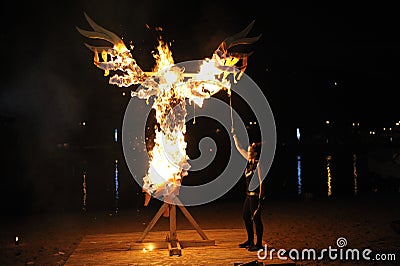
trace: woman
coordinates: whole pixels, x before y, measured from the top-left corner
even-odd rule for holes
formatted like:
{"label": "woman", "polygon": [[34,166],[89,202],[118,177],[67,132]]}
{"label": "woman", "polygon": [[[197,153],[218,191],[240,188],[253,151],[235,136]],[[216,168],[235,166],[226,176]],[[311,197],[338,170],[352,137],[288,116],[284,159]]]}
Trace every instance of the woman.
{"label": "woman", "polygon": [[[238,246],[242,248],[246,248],[250,251],[258,251],[259,249],[263,249],[262,239],[263,235],[263,225],[261,217],[261,204],[264,198],[260,166],[259,166],[257,157],[258,155],[259,145],[255,143],[252,143],[247,150],[243,149],[239,142],[235,133],[233,131],[233,138],[237,149],[242,156],[247,160],[247,164],[245,172],[246,186],[246,197],[243,206],[243,217],[247,233],[247,240]],[[254,190],[250,191],[249,188],[250,181],[253,176],[259,180],[259,186]],[[253,223],[255,224],[256,232],[256,242],[254,245],[254,236]]]}

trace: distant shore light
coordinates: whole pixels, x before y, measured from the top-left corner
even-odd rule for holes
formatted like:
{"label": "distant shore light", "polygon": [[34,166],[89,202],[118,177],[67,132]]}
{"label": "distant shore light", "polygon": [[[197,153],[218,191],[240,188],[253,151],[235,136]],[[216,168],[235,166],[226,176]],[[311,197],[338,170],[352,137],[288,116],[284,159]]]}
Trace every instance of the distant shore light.
{"label": "distant shore light", "polygon": [[297,134],[297,138],[300,142],[300,129],[298,128],[296,129],[297,133],[295,134]]}

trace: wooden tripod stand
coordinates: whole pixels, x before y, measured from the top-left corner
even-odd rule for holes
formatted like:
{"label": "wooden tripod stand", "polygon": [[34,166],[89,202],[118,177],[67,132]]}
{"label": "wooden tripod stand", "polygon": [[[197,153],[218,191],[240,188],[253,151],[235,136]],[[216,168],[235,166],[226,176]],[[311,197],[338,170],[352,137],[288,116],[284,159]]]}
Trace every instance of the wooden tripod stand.
{"label": "wooden tripod stand", "polygon": [[[180,256],[182,247],[206,246],[215,245],[215,240],[209,240],[208,238],[201,228],[182,203],[176,196],[171,203],[164,202],[156,214],[148,225],[145,229],[140,237],[136,242],[142,244],[146,236],[151,230],[155,225],[166,209],[166,208],[170,208],[169,211],[170,233],[168,238],[166,239],[168,246],[170,256],[175,255]],[[196,230],[201,237],[203,239],[201,240],[178,241],[176,229],[176,207],[177,205],[184,215]]]}

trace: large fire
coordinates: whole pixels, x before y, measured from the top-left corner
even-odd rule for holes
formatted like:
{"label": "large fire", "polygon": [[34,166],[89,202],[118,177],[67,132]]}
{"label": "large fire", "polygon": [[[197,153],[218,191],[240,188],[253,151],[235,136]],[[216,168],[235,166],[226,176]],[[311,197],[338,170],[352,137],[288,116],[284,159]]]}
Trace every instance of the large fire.
{"label": "large fire", "polygon": [[150,97],[154,97],[153,107],[156,112],[157,127],[155,131],[154,148],[148,153],[150,158],[148,171],[143,180],[143,191],[147,193],[145,204],[146,206],[152,196],[158,197],[163,196],[165,202],[171,202],[174,197],[179,194],[179,188],[183,177],[187,176],[190,166],[186,152],[186,142],[184,136],[186,132],[185,118],[187,113],[186,108],[186,98],[189,104],[195,104],[202,108],[203,101],[221,90],[226,90],[229,96],[231,92],[231,83],[227,76],[232,75],[235,83],[246,70],[248,53],[235,53],[228,51],[232,46],[255,43],[261,36],[251,37],[246,37],[253,26],[254,21],[242,31],[224,40],[214,52],[210,58],[205,58],[202,62],[197,73],[185,73],[185,69],[175,65],[170,47],[160,36],[158,40],[158,45],[153,54],[156,62],[152,71],[146,72],[139,67],[121,38],[97,24],[85,14],[87,21],[95,31],[88,31],[77,28],[80,33],[88,38],[105,40],[111,43],[113,47],[98,47],[87,44],[85,45],[94,52],[94,64],[99,68],[105,71],[104,76],[109,75],[110,71],[120,71],[109,78],[109,83],[122,87],[127,87],[138,84],[142,85],[139,90],[131,92],[131,96],[148,101]]}

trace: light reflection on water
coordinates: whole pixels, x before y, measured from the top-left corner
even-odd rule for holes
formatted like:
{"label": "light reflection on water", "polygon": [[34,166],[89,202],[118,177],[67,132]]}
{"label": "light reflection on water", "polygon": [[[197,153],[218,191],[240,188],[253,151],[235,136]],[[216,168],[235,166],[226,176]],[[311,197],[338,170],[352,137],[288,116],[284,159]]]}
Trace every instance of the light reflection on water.
{"label": "light reflection on water", "polygon": [[332,180],[331,167],[331,163],[332,157],[333,156],[329,155],[326,157],[326,161],[327,179],[327,186],[328,190],[327,193],[328,197],[332,195]]}
{"label": "light reflection on water", "polygon": [[83,184],[82,182],[83,195],[82,210],[85,211],[87,210],[87,185],[86,176],[86,172],[84,169],[83,174]]}
{"label": "light reflection on water", "polygon": [[299,197],[302,193],[302,186],[301,169],[301,155],[297,155],[297,182],[298,188],[297,193],[298,191],[298,195]]}
{"label": "light reflection on water", "polygon": [[357,195],[358,191],[358,183],[357,178],[358,180],[357,164],[357,156],[354,152],[353,157],[353,172],[354,188],[354,195]]}
{"label": "light reflection on water", "polygon": [[114,173],[115,177],[115,213],[118,213],[119,209],[119,183],[118,166],[118,160],[115,160],[115,169]]}
{"label": "light reflection on water", "polygon": [[[295,151],[288,153],[280,153],[276,161],[278,163],[267,176],[266,187],[268,195],[272,199],[282,199],[305,200],[327,198],[333,199],[340,196],[361,197],[377,192],[373,189],[377,184],[374,176],[368,171],[371,166],[368,161],[367,153],[363,152],[348,151],[338,150],[334,151],[319,149],[310,149],[303,151]],[[124,183],[124,178],[128,179],[131,176],[123,174],[124,164],[119,160],[114,160],[111,167],[104,171],[105,178],[98,178],[92,183],[93,175],[89,168],[85,168],[80,174],[81,183],[79,200],[84,211],[88,207],[91,209],[101,206],[111,207],[115,213],[119,213],[124,206],[130,207],[131,202],[123,201],[126,193],[134,193],[132,196],[137,199],[134,204],[141,205],[142,201],[140,190],[128,191],[127,186],[133,185]],[[239,185],[231,190],[231,199],[240,199],[243,187]],[[107,190],[102,186],[97,186],[99,182],[103,182],[106,179],[113,188]],[[107,195],[107,199],[100,201],[101,197],[95,197],[98,195]],[[381,185],[379,192],[384,191]],[[89,190],[86,182],[89,182]]]}
{"label": "light reflection on water", "polygon": [[[350,193],[355,196],[359,194],[359,171],[360,157],[355,153],[346,155],[347,158],[343,158],[346,154],[336,154],[320,155],[323,156],[323,173],[321,173],[324,177],[324,190],[323,194],[329,197],[342,193]],[[314,159],[313,161],[304,161],[307,157],[302,156],[301,154],[296,154],[296,170],[297,190],[297,196],[300,197],[305,193],[320,194],[322,187],[320,180],[317,176],[319,165],[317,165],[318,161]],[[312,167],[314,175],[308,172],[303,174],[302,167],[309,169]],[[342,164],[348,164],[347,166]]]}

